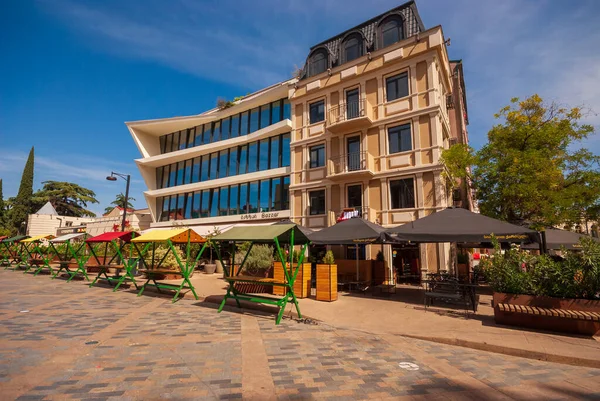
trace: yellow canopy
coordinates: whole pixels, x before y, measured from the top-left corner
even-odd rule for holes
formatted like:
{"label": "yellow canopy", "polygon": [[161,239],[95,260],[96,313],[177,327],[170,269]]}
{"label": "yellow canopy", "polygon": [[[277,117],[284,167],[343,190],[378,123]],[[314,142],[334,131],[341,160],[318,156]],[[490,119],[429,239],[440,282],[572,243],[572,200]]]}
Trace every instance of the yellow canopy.
{"label": "yellow canopy", "polygon": [[169,230],[155,230],[144,234],[131,240],[133,242],[145,243],[152,242],[163,242],[170,240],[174,243],[187,243],[189,238],[190,243],[202,243],[206,242],[206,239],[190,229],[171,229]]}
{"label": "yellow canopy", "polygon": [[40,235],[28,238],[21,241],[20,242],[26,243],[30,243],[40,241],[46,239],[52,239],[56,236],[49,234],[46,235]]}

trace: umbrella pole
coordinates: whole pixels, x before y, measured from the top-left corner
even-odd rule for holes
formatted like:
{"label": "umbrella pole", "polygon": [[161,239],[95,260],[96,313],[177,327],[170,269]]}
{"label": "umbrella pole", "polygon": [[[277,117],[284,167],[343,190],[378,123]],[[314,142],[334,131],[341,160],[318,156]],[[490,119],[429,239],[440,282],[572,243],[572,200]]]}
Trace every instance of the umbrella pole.
{"label": "umbrella pole", "polygon": [[358,244],[355,244],[356,262],[356,280],[359,281],[360,281],[359,274],[359,263],[358,248]]}

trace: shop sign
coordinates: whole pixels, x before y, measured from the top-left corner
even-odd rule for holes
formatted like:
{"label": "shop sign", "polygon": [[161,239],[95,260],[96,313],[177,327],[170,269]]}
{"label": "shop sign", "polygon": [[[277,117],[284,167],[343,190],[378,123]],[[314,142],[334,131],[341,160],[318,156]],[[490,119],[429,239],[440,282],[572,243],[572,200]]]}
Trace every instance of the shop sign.
{"label": "shop sign", "polygon": [[278,217],[280,213],[278,212],[263,212],[259,213],[247,214],[240,215],[240,220],[244,221],[247,220],[254,220],[271,219],[278,218]]}

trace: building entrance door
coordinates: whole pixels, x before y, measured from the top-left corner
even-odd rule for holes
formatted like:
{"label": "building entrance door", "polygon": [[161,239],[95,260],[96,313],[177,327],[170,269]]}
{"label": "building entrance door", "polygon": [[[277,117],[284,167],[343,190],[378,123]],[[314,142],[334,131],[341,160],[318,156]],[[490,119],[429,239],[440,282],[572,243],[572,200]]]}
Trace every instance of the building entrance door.
{"label": "building entrance door", "polygon": [[413,245],[409,246],[393,245],[392,248],[392,258],[397,282],[420,282],[420,265],[419,250],[418,246]]}

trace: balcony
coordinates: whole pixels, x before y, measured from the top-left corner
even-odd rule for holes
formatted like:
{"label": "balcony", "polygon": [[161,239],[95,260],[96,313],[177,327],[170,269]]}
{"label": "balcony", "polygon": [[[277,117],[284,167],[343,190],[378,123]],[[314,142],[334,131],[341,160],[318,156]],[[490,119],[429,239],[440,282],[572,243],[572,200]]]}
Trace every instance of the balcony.
{"label": "balcony", "polygon": [[335,218],[335,222],[339,223],[339,222],[353,218],[362,218],[368,221],[376,222],[377,218],[376,213],[374,209],[366,206],[356,206],[352,207],[348,207],[338,210],[333,211]]}
{"label": "balcony", "polygon": [[369,178],[373,176],[374,164],[374,159],[372,155],[365,151],[350,153],[332,158],[328,160],[328,178],[333,180],[338,179],[342,179],[346,177],[359,178]]}
{"label": "balcony", "polygon": [[371,118],[367,115],[365,107],[365,101],[363,98],[362,100],[343,103],[338,106],[331,108],[329,111],[327,128],[330,132],[335,133],[358,130],[368,127],[372,124]]}

